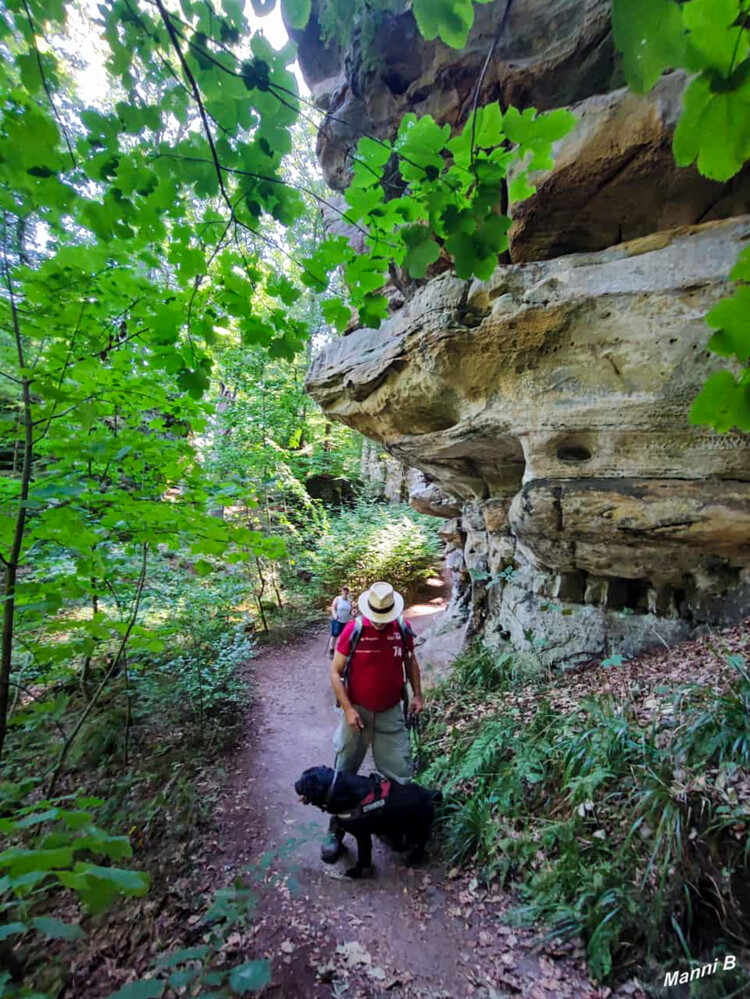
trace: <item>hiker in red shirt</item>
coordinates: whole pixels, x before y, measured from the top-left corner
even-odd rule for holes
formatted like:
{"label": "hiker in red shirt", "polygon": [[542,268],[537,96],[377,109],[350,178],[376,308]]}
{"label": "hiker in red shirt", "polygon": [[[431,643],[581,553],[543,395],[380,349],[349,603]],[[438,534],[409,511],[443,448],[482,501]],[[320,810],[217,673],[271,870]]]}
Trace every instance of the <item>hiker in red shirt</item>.
{"label": "hiker in red shirt", "polygon": [[[420,672],[414,651],[413,633],[407,622],[400,617],[405,602],[389,583],[377,582],[358,598],[360,617],[348,623],[339,638],[331,668],[331,683],[343,716],[334,737],[335,770],[356,774],[364,759],[368,745],[371,745],[376,768],[383,776],[402,784],[410,782],[413,772],[404,707],[406,697],[404,675],[413,691],[408,713],[415,716],[423,710]],[[334,816],[331,821],[327,838],[321,849],[321,859],[332,864],[342,852],[343,832],[337,827]]]}

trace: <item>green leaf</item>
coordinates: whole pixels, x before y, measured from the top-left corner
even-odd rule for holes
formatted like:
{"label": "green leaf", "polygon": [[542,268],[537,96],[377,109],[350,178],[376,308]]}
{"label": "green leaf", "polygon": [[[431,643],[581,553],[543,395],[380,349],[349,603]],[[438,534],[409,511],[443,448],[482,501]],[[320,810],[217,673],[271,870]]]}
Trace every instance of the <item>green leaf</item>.
{"label": "green leaf", "polygon": [[56,875],[61,883],[77,892],[90,910],[95,913],[103,911],[110,906],[120,894],[130,897],[141,897],[147,893],[149,885],[149,877],[145,873],[110,867],[103,867],[77,862],[73,872],[60,872]]}
{"label": "green leaf", "polygon": [[428,267],[440,257],[440,247],[431,237],[429,229],[421,225],[416,225],[401,229],[401,235],[408,248],[404,261],[411,277],[419,279],[424,277]]}
{"label": "green leaf", "polygon": [[741,252],[730,274],[730,279],[734,281],[746,281],[750,282],[750,246]]}
{"label": "green leaf", "polygon": [[197,969],[186,968],[175,971],[169,976],[169,985],[175,989],[180,989],[185,987],[195,980],[199,972]]}
{"label": "green leaf", "polygon": [[360,323],[367,328],[378,328],[383,320],[387,319],[388,313],[388,301],[386,297],[382,295],[367,294],[358,309]]}
{"label": "green leaf", "polygon": [[70,941],[84,938],[85,934],[79,925],[67,923],[55,918],[42,916],[32,919],[32,924],[34,928],[45,936],[51,939],[62,939]]}
{"label": "green leaf", "polygon": [[292,28],[298,30],[302,30],[307,26],[311,12],[311,0],[281,0],[281,4],[282,14],[287,24]]}
{"label": "green leaf", "polygon": [[748,39],[743,26],[734,26],[738,19],[738,0],[692,0],[680,8],[683,24],[688,33],[686,37],[688,51],[686,61],[687,67],[695,70],[712,69],[727,77],[733,68],[746,57],[748,50]]}
{"label": "green leaf", "polygon": [[709,341],[709,349],[723,356],[735,355],[740,362],[745,363],[750,359],[750,286],[741,286],[732,296],[723,300],[707,315],[706,320],[709,325],[718,330]]}
{"label": "green leaf", "polygon": [[129,984],[106,997],[106,999],[159,999],[163,993],[166,983],[155,979],[144,979]]}
{"label": "green leaf", "polygon": [[7,939],[12,936],[26,932],[27,926],[21,922],[13,922],[0,926],[0,941]]}
{"label": "green leaf", "polygon": [[421,183],[426,181],[433,182],[438,179],[445,165],[442,155],[450,136],[450,125],[437,125],[432,115],[425,115],[420,118],[410,112],[402,119],[395,147],[400,156],[399,169],[405,181]]}
{"label": "green leaf", "polygon": [[255,960],[232,969],[229,976],[229,986],[236,992],[242,995],[252,991],[259,991],[271,982],[271,966],[268,960]]}
{"label": "green leaf", "polygon": [[340,332],[344,332],[351,321],[352,317],[351,309],[345,306],[339,298],[335,298],[324,300],[321,304],[322,312],[327,322],[332,325]]}
{"label": "green leaf", "polygon": [[375,168],[382,168],[387,162],[392,152],[390,144],[386,142],[380,142],[367,136],[360,139],[357,149],[357,155],[364,162]]}
{"label": "green leaf", "polygon": [[524,171],[511,179],[508,185],[508,197],[510,203],[515,203],[526,199],[536,193],[536,185],[529,183],[528,173]]}
{"label": "green leaf", "polygon": [[457,277],[467,280],[474,276],[486,281],[492,275],[498,263],[498,255],[507,248],[508,243],[507,234],[511,221],[505,216],[490,215],[474,233],[456,232],[446,243],[446,248],[454,257]]}
{"label": "green leaf", "polygon": [[173,968],[182,963],[193,960],[203,960],[210,952],[210,948],[207,944],[194,947],[187,948],[173,952],[160,958],[158,962],[159,966]]}
{"label": "green leaf", "polygon": [[413,13],[420,32],[426,40],[431,41],[439,37],[447,45],[456,49],[464,48],[474,21],[474,13],[472,0],[413,0]]}
{"label": "green leaf", "polygon": [[695,425],[709,425],[719,432],[726,432],[736,428],[745,432],[750,431],[750,385],[737,380],[729,371],[723,370],[710,375],[694,402],[690,412],[690,422]]}
{"label": "green leaf", "polygon": [[[60,817],[61,811],[59,808],[51,808],[39,813],[31,813],[13,824],[18,828],[25,828],[44,823],[56,820]],[[87,819],[90,820],[90,815],[87,815]]]}
{"label": "green leaf", "polygon": [[356,289],[362,295],[373,292],[381,288],[385,283],[387,276],[385,269],[385,260],[366,255],[356,255],[345,268],[346,279],[351,289]]}
{"label": "green leaf", "polygon": [[688,166],[697,160],[698,169],[705,176],[718,181],[727,181],[738,172],[750,156],[750,72],[736,89],[715,91],[708,76],[702,75],[693,80],[683,97],[683,112],[676,128],[673,143],[673,152],[678,166]]}
{"label": "green leaf", "polygon": [[128,837],[118,836],[111,836],[93,826],[85,835],[73,841],[73,848],[78,851],[87,849],[94,853],[100,854],[111,860],[117,861],[132,858],[132,847]]}
{"label": "green leaf", "polygon": [[39,63],[35,52],[28,52],[20,55],[15,59],[21,76],[22,83],[31,94],[36,94],[43,89],[43,79],[39,69]]}
{"label": "green leaf", "polygon": [[280,299],[286,305],[291,306],[301,297],[302,293],[288,278],[283,275],[275,275],[270,277],[266,284],[266,288],[269,294]]}
{"label": "green leaf", "polygon": [[640,93],[648,92],[666,69],[682,66],[686,51],[686,40],[680,7],[672,0],[613,0],[612,17],[613,36],[617,49],[622,53],[625,76],[632,89]]}
{"label": "green leaf", "polygon": [[56,869],[70,867],[73,862],[73,851],[69,848],[64,848],[49,850],[29,850],[16,848],[4,851],[0,856],[0,867],[8,867],[11,879],[27,873],[45,872]]}

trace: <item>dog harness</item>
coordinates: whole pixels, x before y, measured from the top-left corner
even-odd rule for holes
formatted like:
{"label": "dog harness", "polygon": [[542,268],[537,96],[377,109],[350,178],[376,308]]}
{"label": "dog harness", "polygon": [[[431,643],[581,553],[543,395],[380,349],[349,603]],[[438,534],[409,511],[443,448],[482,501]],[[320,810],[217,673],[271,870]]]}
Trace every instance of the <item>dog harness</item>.
{"label": "dog harness", "polygon": [[375,810],[385,807],[392,783],[390,780],[385,780],[376,784],[376,785],[355,808],[346,812],[339,812],[333,813],[337,818],[349,821],[361,818]]}

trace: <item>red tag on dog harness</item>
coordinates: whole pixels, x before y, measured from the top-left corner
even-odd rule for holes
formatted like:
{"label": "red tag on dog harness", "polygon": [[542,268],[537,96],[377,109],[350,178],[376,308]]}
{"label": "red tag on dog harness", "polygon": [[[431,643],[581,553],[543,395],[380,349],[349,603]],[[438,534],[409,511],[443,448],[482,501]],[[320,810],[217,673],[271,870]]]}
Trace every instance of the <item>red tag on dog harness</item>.
{"label": "red tag on dog harness", "polygon": [[[363,814],[378,808],[385,806],[387,798],[391,788],[391,780],[385,781],[367,795],[360,804],[361,809]],[[378,789],[380,793],[376,796]]]}
{"label": "red tag on dog harness", "polygon": [[377,785],[359,804],[354,810],[343,813],[333,813],[343,820],[353,820],[374,810],[384,807],[391,788],[392,781],[386,780]]}

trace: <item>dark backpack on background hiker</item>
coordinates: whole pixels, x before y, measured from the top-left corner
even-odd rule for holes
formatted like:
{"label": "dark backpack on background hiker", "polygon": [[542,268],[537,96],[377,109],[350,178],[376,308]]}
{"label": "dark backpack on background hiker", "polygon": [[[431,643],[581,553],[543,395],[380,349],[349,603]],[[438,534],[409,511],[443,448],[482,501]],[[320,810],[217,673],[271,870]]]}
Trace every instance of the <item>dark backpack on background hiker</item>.
{"label": "dark backpack on background hiker", "polygon": [[[401,614],[395,619],[400,635],[403,648],[403,658],[404,680],[402,688],[402,701],[405,718],[408,718],[408,695],[407,688],[408,676],[406,670],[407,657],[411,654],[408,645],[408,637],[414,638],[414,632],[409,624]],[[350,648],[341,677],[345,687],[347,686],[350,667],[357,645],[362,633],[364,625],[363,617],[359,615],[355,618],[354,628],[350,640]]]}

